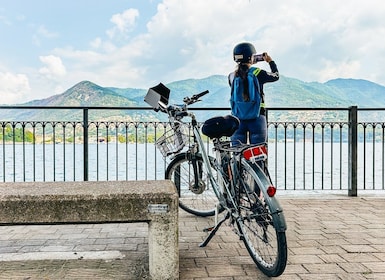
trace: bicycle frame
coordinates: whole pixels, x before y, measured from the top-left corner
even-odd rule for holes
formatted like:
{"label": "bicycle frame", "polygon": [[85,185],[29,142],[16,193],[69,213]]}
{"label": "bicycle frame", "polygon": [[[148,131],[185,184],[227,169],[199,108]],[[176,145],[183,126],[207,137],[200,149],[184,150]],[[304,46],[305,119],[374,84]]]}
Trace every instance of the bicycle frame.
{"label": "bicycle frame", "polygon": [[[198,145],[200,153],[201,153],[204,163],[211,185],[222,207],[226,207],[225,198],[217,181],[214,177],[211,167],[209,158],[205,148],[204,145],[199,129],[196,125],[193,125],[194,140],[195,140]],[[221,172],[219,172],[219,173],[222,178],[219,179],[224,183],[224,179]],[[229,191],[228,186],[224,186],[222,187],[226,187],[227,191]],[[216,151],[216,153],[221,153],[217,151]],[[219,171],[218,167],[217,169],[216,167],[217,171]],[[194,172],[195,174],[195,169]]]}
{"label": "bicycle frame", "polygon": [[[228,219],[234,231],[244,243],[250,255],[259,268],[268,276],[278,276],[283,273],[287,261],[286,224],[283,211],[274,195],[276,190],[272,183],[267,171],[258,164],[267,158],[266,145],[234,145],[229,140],[222,141],[224,136],[230,137],[239,126],[239,120],[233,116],[215,117],[205,121],[202,127],[202,133],[212,139],[215,159],[211,156],[202,138],[201,132],[194,114],[188,111],[187,106],[198,101],[207,91],[183,99],[184,105],[173,105],[167,106],[169,90],[161,84],[156,87],[161,96],[155,91],[151,89],[146,96],[147,101],[155,109],[168,114],[171,129],[165,130],[164,134],[155,143],[164,157],[171,157],[171,161],[166,169],[165,178],[173,179],[180,196],[179,204],[181,208],[192,214],[203,217],[215,215],[215,225],[205,229],[209,233],[199,247],[206,246],[223,223]],[[224,210],[223,217],[218,222],[218,213]],[[191,129],[188,134],[185,128],[191,124]],[[190,117],[191,121],[183,121],[183,117]],[[194,204],[197,197],[198,204]],[[187,146],[188,150],[182,151]]]}

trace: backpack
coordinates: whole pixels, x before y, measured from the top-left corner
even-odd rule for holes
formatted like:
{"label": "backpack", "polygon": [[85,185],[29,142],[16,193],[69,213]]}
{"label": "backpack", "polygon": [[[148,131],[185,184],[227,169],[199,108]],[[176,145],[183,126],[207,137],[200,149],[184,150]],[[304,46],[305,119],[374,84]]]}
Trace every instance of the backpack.
{"label": "backpack", "polygon": [[230,101],[232,114],[242,120],[254,119],[258,117],[260,113],[261,98],[260,87],[259,81],[254,73],[260,69],[254,67],[250,67],[247,77],[249,89],[249,101],[244,101],[242,96],[244,87],[243,82],[241,77],[235,77],[232,83],[231,90],[231,96]]}

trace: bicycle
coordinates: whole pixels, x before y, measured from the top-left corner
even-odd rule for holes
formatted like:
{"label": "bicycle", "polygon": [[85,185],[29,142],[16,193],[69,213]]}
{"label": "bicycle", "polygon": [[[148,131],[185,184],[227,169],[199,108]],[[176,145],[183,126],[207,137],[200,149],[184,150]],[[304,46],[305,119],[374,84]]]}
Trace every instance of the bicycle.
{"label": "bicycle", "polygon": [[[183,105],[168,105],[170,90],[161,83],[148,90],[145,101],[152,106],[155,111],[160,111],[168,115],[169,128],[156,142],[156,146],[164,157],[170,157],[171,161],[166,168],[165,178],[173,181],[178,191],[180,207],[189,213],[199,216],[215,216],[215,226],[203,230],[209,233],[206,238],[199,246],[206,246],[223,223],[228,220],[234,231],[244,243],[249,254],[259,269],[267,276],[274,277],[281,275],[285,270],[287,259],[286,224],[283,211],[275,196],[276,190],[272,183],[267,169],[262,164],[267,158],[266,144],[252,145],[233,144],[228,138],[236,131],[240,121],[235,117],[230,115],[211,118],[205,121],[200,129],[199,125],[194,114],[188,110],[188,106],[199,101],[209,91],[205,91],[183,99]],[[204,145],[200,130],[203,134],[211,139],[215,156],[209,156]],[[219,212],[224,212],[223,217],[218,221]],[[184,121],[184,117],[191,117],[189,122]],[[182,151],[186,146],[188,150]]]}

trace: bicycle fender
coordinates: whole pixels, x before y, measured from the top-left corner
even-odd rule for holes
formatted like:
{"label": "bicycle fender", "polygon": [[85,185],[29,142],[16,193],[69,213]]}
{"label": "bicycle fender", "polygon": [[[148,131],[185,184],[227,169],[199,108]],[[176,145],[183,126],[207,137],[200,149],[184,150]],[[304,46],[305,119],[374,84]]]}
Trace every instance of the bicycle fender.
{"label": "bicycle fender", "polygon": [[276,230],[279,232],[285,232],[287,228],[287,226],[283,211],[283,210],[279,203],[277,199],[273,197],[274,198],[269,198],[270,202],[272,215],[274,222],[275,225],[277,225]]}
{"label": "bicycle fender", "polygon": [[269,205],[271,209],[270,209],[274,223],[275,226],[276,224],[276,230],[279,232],[285,232],[287,228],[287,226],[283,210],[278,201],[275,197],[271,197],[267,194],[267,190],[266,188],[271,185],[270,181],[267,177],[265,173],[261,170],[259,166],[255,164],[251,164],[248,162],[243,158],[242,161],[246,161],[248,167],[254,171],[261,182],[260,187],[261,191],[262,191],[264,196],[268,201],[268,205]]}
{"label": "bicycle fender", "polygon": [[287,228],[287,226],[283,211],[283,209],[280,205],[278,200],[274,197],[270,197],[267,193],[265,186],[270,186],[271,184],[264,172],[257,166],[255,170],[258,176],[262,182],[262,188],[261,188],[264,193],[265,198],[269,199],[269,204],[271,208],[270,211],[271,211],[275,226],[276,224],[276,230],[279,232],[285,232]]}

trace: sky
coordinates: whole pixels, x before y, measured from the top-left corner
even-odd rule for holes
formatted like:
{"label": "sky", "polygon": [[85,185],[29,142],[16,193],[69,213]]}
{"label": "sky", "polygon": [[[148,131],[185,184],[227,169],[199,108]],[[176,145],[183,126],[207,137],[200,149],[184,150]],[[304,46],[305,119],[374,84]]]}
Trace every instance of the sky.
{"label": "sky", "polygon": [[[309,82],[324,82],[337,78],[365,79],[385,86],[385,3],[381,0],[312,1],[296,0],[272,0],[268,1],[252,0],[71,0],[63,1],[41,0],[0,0],[0,104],[18,104],[62,93],[77,83],[86,80],[104,87],[133,88],[149,88],[161,82],[166,83],[187,79],[199,79],[214,75],[226,75],[235,69],[232,53],[234,46],[241,42],[250,42],[254,44],[258,53],[267,52],[276,62],[281,75]],[[265,61],[256,65],[269,71]]]}

